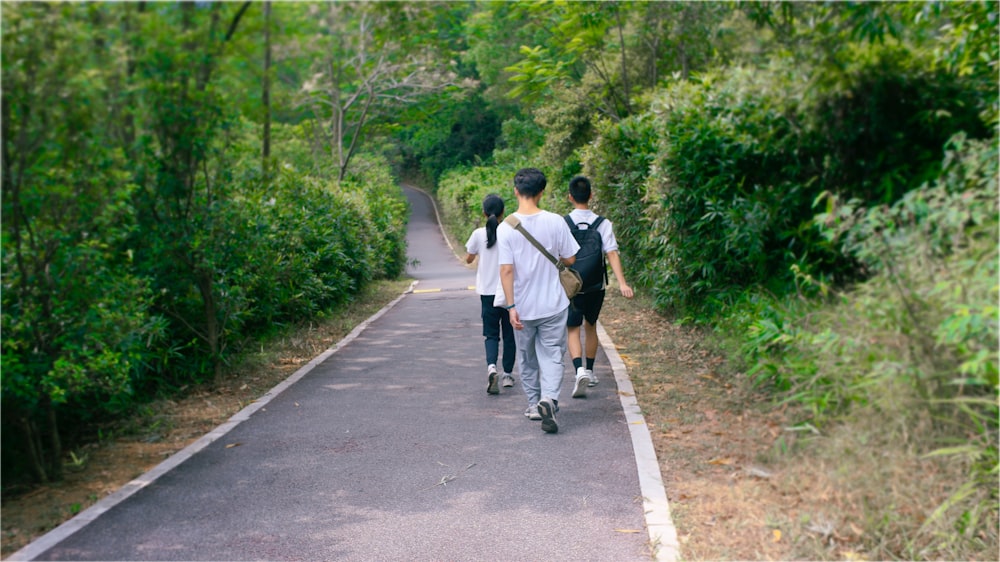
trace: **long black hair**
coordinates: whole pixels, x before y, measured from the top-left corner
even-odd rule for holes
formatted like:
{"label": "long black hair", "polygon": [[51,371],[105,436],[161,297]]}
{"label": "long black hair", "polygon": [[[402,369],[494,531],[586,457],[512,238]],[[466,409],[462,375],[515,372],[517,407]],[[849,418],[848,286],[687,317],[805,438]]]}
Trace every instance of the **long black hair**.
{"label": "long black hair", "polygon": [[503,200],[498,194],[489,194],[484,199],[482,205],[484,215],[487,217],[486,227],[487,239],[487,248],[492,248],[496,242],[496,231],[499,224],[498,216],[503,215],[505,206]]}

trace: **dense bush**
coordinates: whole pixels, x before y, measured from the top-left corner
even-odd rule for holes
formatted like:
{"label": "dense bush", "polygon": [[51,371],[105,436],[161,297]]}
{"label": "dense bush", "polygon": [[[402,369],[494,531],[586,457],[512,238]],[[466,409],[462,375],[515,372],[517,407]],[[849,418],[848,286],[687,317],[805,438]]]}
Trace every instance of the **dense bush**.
{"label": "dense bush", "polygon": [[643,286],[653,286],[663,273],[653,265],[661,262],[669,245],[663,236],[651,233],[662,233],[662,209],[655,197],[651,199],[647,191],[647,182],[658,147],[658,138],[652,124],[653,117],[647,113],[615,123],[604,121],[598,124],[598,138],[581,152],[585,165],[583,171],[591,180],[593,188],[592,208],[612,221],[620,250],[622,264],[628,278]]}
{"label": "dense bush", "polygon": [[[213,187],[191,195],[199,211],[182,224],[170,223],[167,212],[139,224],[135,192],[120,159],[95,159],[91,168],[71,170],[48,166],[45,175],[23,175],[25,198],[5,200],[5,211],[20,218],[6,223],[3,250],[3,408],[5,431],[3,460],[10,484],[30,473],[36,480],[59,477],[60,450],[87,436],[86,428],[124,413],[150,397],[217,376],[216,366],[229,360],[248,344],[282,326],[315,317],[348,300],[371,279],[398,277],[405,265],[406,203],[384,160],[359,154],[348,178],[338,183],[329,176],[336,168],[299,170],[290,162],[309,162],[297,153],[287,162],[277,155],[277,173],[262,175],[251,125],[234,123],[229,150],[214,157],[206,181]],[[215,348],[207,337],[214,322]]]}
{"label": "dense bush", "polygon": [[817,72],[802,126],[809,130],[809,143],[815,156],[824,160],[821,182],[823,188],[847,198],[857,198],[870,204],[894,202],[915,186],[934,179],[939,171],[943,146],[950,136],[962,130],[971,138],[985,138],[991,133],[980,118],[982,95],[969,79],[959,79],[935,66],[930,58],[898,46],[855,46],[844,50],[840,57],[847,62],[844,68],[824,67]]}
{"label": "dense bush", "polygon": [[626,260],[636,260],[636,280],[653,289],[658,306],[707,321],[721,316],[749,289],[761,288],[780,295],[797,289],[792,268],[838,284],[864,278],[856,259],[830,244],[812,225],[817,200],[824,192],[859,198],[866,206],[896,200],[911,187],[938,173],[942,146],[950,135],[963,130],[972,138],[983,138],[988,132],[979,119],[972,86],[921,66],[921,59],[897,48],[871,47],[858,53],[855,64],[838,72],[793,68],[785,61],[763,68],[732,68],[669,84],[654,100],[650,113],[598,127],[599,137],[583,152],[584,170],[594,178],[600,206],[623,227],[621,239]]}
{"label": "dense bush", "polygon": [[[759,285],[783,289],[789,281],[788,265],[806,253],[802,225],[811,216],[807,211],[818,191],[808,179],[816,174],[816,164],[801,147],[801,138],[787,115],[798,112],[795,93],[804,86],[780,69],[767,70],[731,69],[723,74],[705,74],[697,81],[673,83],[654,103],[651,116],[622,123],[625,130],[599,142],[586,166],[596,178],[609,177],[612,187],[598,180],[599,191],[610,188],[623,191],[625,198],[637,194],[646,206],[641,219],[627,221],[646,242],[630,242],[622,235],[624,244],[635,244],[644,263],[639,279],[653,288],[659,306],[697,315],[725,306],[747,287]],[[604,172],[605,162],[621,171]],[[639,210],[634,199],[631,214]]]}
{"label": "dense bush", "polygon": [[411,173],[417,171],[434,183],[444,171],[455,167],[472,165],[486,160],[490,156],[501,133],[501,119],[477,93],[457,103],[448,104],[431,113],[418,123],[404,128],[396,133],[401,149],[402,168]]}

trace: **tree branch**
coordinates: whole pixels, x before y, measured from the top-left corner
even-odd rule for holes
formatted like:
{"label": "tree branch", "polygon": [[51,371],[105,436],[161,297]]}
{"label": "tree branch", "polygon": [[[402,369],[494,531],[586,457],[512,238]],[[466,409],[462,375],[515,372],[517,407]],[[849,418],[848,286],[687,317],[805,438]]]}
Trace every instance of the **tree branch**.
{"label": "tree branch", "polygon": [[232,20],[225,36],[223,42],[227,42],[231,39],[235,32],[241,19],[252,3],[251,1],[246,1],[240,8]]}

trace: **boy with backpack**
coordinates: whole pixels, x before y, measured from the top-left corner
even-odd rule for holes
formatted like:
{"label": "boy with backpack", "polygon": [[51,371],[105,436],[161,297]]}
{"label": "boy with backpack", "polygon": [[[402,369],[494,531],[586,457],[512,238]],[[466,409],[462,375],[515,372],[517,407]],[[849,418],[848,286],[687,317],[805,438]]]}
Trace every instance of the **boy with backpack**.
{"label": "boy with backpack", "polygon": [[[573,298],[567,319],[568,347],[576,374],[572,398],[585,398],[588,387],[596,385],[598,381],[593,372],[598,343],[596,325],[604,300],[607,277],[605,257],[610,264],[622,295],[631,299],[634,295],[632,288],[625,281],[612,223],[590,210],[589,205],[592,194],[590,180],[583,176],[576,176],[569,182],[569,199],[576,209],[564,217],[580,247],[573,268],[581,274],[583,285],[581,292]],[[580,330],[584,325],[586,362],[584,367]]]}

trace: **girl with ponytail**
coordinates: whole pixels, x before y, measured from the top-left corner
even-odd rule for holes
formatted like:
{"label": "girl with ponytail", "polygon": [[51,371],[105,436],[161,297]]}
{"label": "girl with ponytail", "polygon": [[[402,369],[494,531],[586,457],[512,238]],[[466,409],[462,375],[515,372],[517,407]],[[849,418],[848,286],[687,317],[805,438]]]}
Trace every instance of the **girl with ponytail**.
{"label": "girl with ponytail", "polygon": [[[486,225],[475,230],[471,235],[466,245],[467,252],[466,263],[470,264],[478,257],[476,281],[476,291],[480,296],[488,382],[487,393],[492,395],[499,394],[501,383],[503,387],[514,387],[514,379],[512,373],[514,367],[516,348],[513,329],[509,319],[508,310],[494,306],[494,299],[499,283],[499,261],[496,230],[504,215],[504,200],[494,193],[485,197],[482,204],[483,214],[486,218]],[[501,379],[497,369],[501,336],[503,344],[502,366],[503,374]]]}

